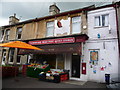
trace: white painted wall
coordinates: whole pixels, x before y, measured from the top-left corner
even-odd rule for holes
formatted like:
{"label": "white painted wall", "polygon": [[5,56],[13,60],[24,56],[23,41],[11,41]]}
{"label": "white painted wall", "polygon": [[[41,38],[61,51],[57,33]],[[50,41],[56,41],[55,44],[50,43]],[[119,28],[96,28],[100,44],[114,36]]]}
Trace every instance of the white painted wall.
{"label": "white painted wall", "polygon": [[[111,8],[107,8],[95,10],[89,12],[88,15],[88,33],[89,39],[84,45],[83,55],[84,55],[83,59],[87,64],[87,74],[85,75],[81,75],[81,80],[85,80],[99,82],[105,82],[105,73],[109,73],[111,74],[111,78],[119,77],[118,76],[118,45],[116,25],[116,17],[114,8],[110,7]],[[94,17],[99,15],[103,15],[101,14],[109,14],[109,26],[107,27],[103,27],[95,28],[94,25]],[[97,71],[95,75],[93,72],[93,68],[90,68],[90,62],[89,64],[90,58],[90,50],[92,49],[97,49],[99,51],[99,55],[98,64],[96,67],[96,71]],[[100,68],[104,66],[106,66],[105,70],[103,71],[102,72]],[[99,33],[101,37],[101,38],[98,39],[97,34]],[[111,34],[110,35],[109,30],[111,30]],[[111,63],[111,66],[108,64]]]}
{"label": "white painted wall", "polygon": [[[97,36],[98,32],[100,34],[101,38],[101,39],[116,38],[117,37],[117,33],[116,30],[117,32],[116,27],[116,17],[114,8],[110,7],[111,8],[106,8],[92,11],[88,12],[88,33],[89,39],[98,39]],[[104,27],[97,27],[99,28],[96,27],[95,29],[94,24],[95,23],[94,20],[95,22],[94,17],[96,16],[103,15],[104,14],[109,14],[109,26],[107,27],[108,26]],[[109,34],[109,30],[111,30],[111,34]]]}
{"label": "white painted wall", "polygon": [[[85,47],[84,50],[84,59],[87,64],[87,76],[86,78],[82,78],[85,79],[87,78],[88,82],[89,81],[104,82],[105,78],[104,80],[105,76],[105,73],[109,73],[111,74],[111,78],[119,77],[118,76],[118,45],[117,40],[108,40],[103,42],[102,40],[100,41],[91,41],[85,42],[87,43],[83,46]],[[90,50],[92,49],[97,49],[99,50],[99,54],[98,65],[97,64],[96,69],[97,71],[95,75],[93,72],[93,68],[90,68],[90,62],[89,64],[90,58]],[[101,67],[103,67],[106,66],[105,70],[103,71],[100,70]],[[105,43],[105,50],[103,47],[103,43]],[[110,67],[109,63],[110,61],[111,65]],[[84,75],[81,76],[84,77]]]}

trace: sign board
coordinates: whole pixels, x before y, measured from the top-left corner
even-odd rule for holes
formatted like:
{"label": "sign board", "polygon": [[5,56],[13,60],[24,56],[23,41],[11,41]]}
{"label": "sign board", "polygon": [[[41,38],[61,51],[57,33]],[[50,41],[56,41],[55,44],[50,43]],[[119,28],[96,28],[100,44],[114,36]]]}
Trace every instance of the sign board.
{"label": "sign board", "polygon": [[65,38],[53,39],[43,40],[31,41],[27,42],[31,45],[35,45],[48,44],[52,44],[65,43],[74,43],[75,42],[75,38],[73,37],[68,37],[70,38]]}

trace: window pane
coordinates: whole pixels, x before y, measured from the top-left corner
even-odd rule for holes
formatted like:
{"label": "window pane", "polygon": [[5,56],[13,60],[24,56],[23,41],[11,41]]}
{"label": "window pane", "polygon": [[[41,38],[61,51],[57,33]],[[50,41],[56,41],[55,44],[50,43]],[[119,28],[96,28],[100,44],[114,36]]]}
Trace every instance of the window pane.
{"label": "window pane", "polygon": [[80,17],[73,17],[72,19],[72,23],[76,22],[80,22]]}
{"label": "window pane", "polygon": [[98,17],[95,17],[95,26],[101,26],[100,21],[100,16],[96,16]]}
{"label": "window pane", "polygon": [[47,27],[52,27],[54,23],[52,22],[48,22],[47,25]]}
{"label": "window pane", "polygon": [[11,48],[9,54],[9,61],[12,62],[13,62],[14,52],[15,49],[13,48]]}
{"label": "window pane", "polygon": [[6,40],[10,40],[9,39],[10,30],[6,30]]}
{"label": "window pane", "polygon": [[51,27],[47,29],[47,36],[53,36],[53,27]]}
{"label": "window pane", "polygon": [[81,17],[80,16],[78,17],[73,17],[72,20],[72,34],[80,33],[81,31]]}
{"label": "window pane", "polygon": [[17,56],[17,63],[20,63],[20,60],[21,56]]}
{"label": "window pane", "polygon": [[54,30],[54,22],[48,22],[47,25],[47,32],[46,36],[53,36]]}
{"label": "window pane", "polygon": [[109,22],[108,15],[102,15],[102,26],[108,26]]}
{"label": "window pane", "polygon": [[19,39],[21,39],[22,29],[23,28],[17,28],[17,34],[16,38]]}
{"label": "window pane", "polygon": [[6,57],[6,50],[3,50],[2,59],[2,61],[5,61]]}
{"label": "window pane", "polygon": [[81,28],[80,30],[81,26],[80,28],[80,23],[75,23],[73,24],[72,25],[72,34],[80,33],[81,31],[80,32]]}

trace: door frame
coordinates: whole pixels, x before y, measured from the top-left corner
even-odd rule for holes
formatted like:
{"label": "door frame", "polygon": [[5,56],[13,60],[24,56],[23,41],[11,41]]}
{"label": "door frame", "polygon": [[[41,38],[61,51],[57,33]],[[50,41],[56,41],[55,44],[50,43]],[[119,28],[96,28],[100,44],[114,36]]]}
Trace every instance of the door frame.
{"label": "door frame", "polygon": [[82,55],[76,54],[79,55],[80,59],[79,57],[80,64],[78,65],[80,65],[79,70],[80,70],[80,74],[79,78],[75,77],[72,77],[72,58],[73,54],[71,54],[71,62],[70,60],[71,63],[70,68],[71,66],[71,70],[70,74],[71,72],[70,76],[71,74],[70,79],[73,80],[80,80],[81,72],[81,56]]}

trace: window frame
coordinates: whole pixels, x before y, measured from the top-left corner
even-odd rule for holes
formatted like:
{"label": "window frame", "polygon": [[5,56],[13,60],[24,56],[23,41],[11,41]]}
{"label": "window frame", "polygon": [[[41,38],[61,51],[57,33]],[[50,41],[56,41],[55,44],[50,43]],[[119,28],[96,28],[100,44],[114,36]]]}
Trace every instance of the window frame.
{"label": "window frame", "polygon": [[[101,28],[101,27],[108,27],[109,26],[109,14],[107,13],[107,14],[101,14],[101,15],[94,16],[94,26],[95,28],[100,27]],[[108,22],[107,25],[103,25],[103,16],[107,16]],[[96,19],[95,19],[96,17],[100,17],[100,19],[99,19],[100,21],[99,21],[99,26],[96,26]],[[105,22],[104,23],[105,24]],[[105,20],[104,20],[105,21]]]}
{"label": "window frame", "polygon": [[[71,18],[71,34],[78,34],[82,32],[81,29],[82,31],[81,27],[82,19],[81,21],[81,16],[74,16],[72,17]],[[80,28],[79,29],[79,33],[77,32],[78,33],[73,33],[73,24],[76,24],[74,23],[79,23]],[[74,21],[73,22],[73,18],[75,18],[78,17],[80,18],[80,20]]]}
{"label": "window frame", "polygon": [[[22,27],[17,27],[16,35],[16,39],[21,40],[22,34]],[[20,33],[20,36],[21,34],[20,38],[18,38]],[[19,30],[21,30],[20,32],[19,34]]]}
{"label": "window frame", "polygon": [[[9,51],[9,55],[8,59],[9,63],[13,64],[14,60],[14,58],[15,48],[10,48]],[[11,63],[11,56],[13,59]],[[13,49],[13,54],[12,52]]]}
{"label": "window frame", "polygon": [[[7,54],[6,49],[3,49],[2,54],[2,62],[6,62],[6,58]],[[5,56],[5,54],[6,54],[6,55]]]}
{"label": "window frame", "polygon": [[[17,58],[16,63],[19,64],[21,63],[21,55],[17,55]],[[18,62],[18,57],[20,57],[20,62]]]}
{"label": "window frame", "polygon": [[10,38],[10,29],[6,29],[5,36],[5,40],[9,40]]}
{"label": "window frame", "polygon": [[[53,37],[54,35],[55,26],[55,22],[53,21],[50,21],[46,22],[46,37]],[[53,27],[53,30],[52,35],[48,35],[48,28],[50,28]],[[53,22],[53,25],[48,25],[48,23],[50,23]]]}

